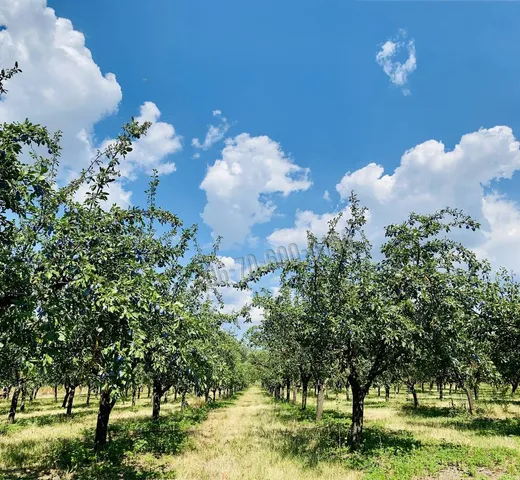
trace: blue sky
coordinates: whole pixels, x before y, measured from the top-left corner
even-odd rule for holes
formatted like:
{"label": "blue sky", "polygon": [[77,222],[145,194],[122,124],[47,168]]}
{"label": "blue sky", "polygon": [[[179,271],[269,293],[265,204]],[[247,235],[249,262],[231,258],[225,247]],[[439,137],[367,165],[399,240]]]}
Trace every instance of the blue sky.
{"label": "blue sky", "polygon": [[[199,222],[202,240],[208,243],[215,228],[226,240],[222,254],[230,259],[254,252],[260,260],[267,247],[302,241],[307,226],[321,232],[328,218],[345,208],[346,191],[354,188],[372,211],[370,231],[377,245],[384,224],[402,219],[411,209],[432,210],[449,204],[469,210],[483,225],[483,232],[470,241],[478,252],[512,268],[520,267],[515,254],[520,234],[520,211],[516,203],[520,157],[515,137],[520,132],[520,61],[519,2],[383,2],[332,0],[325,3],[268,0],[258,3],[229,0],[220,2],[155,0],[147,3],[130,0],[124,2],[47,0],[56,18],[70,19],[73,30],[83,33],[85,45],[102,74],[114,73],[117,79],[109,84],[94,72],[78,88],[89,92],[73,114],[59,105],[48,122],[81,125],[81,111],[97,104],[85,125],[89,149],[116,135],[118,127],[148,101],[161,111],[160,121],[174,127],[176,146],[172,142],[155,164],[175,162],[175,172],[161,176],[160,203],[178,214],[187,223]],[[56,38],[44,0],[8,0],[0,8],[0,23],[8,27],[0,35],[2,61],[10,61],[29,48],[26,85],[14,86],[13,101],[0,107],[0,118],[32,117],[15,102],[37,89],[42,69],[50,72],[51,59],[61,47],[58,40],[53,45],[41,39]],[[412,42],[417,60],[404,85],[394,85],[375,58],[387,40],[404,44],[390,60],[404,62],[410,53],[406,47]],[[230,139],[228,166],[235,161],[246,174],[230,174],[237,186],[222,194],[214,162],[222,158],[226,137]],[[146,168],[137,159],[131,177],[122,186],[133,203],[141,203],[146,182]],[[206,150],[193,148],[192,138],[204,138],[210,124],[220,126],[224,116],[230,126],[223,138]],[[275,159],[282,166],[295,165],[292,175],[278,172],[259,187],[272,154],[276,142],[284,154]],[[268,203],[269,212],[261,211],[262,222],[251,221],[247,239],[237,233],[233,223]],[[82,62],[72,64],[62,63],[72,78],[82,77]],[[260,168],[243,152],[242,145],[260,155]],[[464,135],[469,135],[455,154],[444,154],[454,148]],[[223,205],[235,205],[237,216],[228,216]],[[210,174],[214,177],[207,190],[199,187]],[[45,120],[50,107],[44,108],[38,120]],[[72,101],[60,98],[58,87],[54,103]],[[202,218],[209,201],[214,210]],[[39,38],[49,51],[34,46]],[[53,90],[50,73],[46,91]],[[286,182],[295,175],[302,183]],[[217,200],[208,200],[209,188]],[[68,84],[74,98],[74,81]],[[411,150],[403,166],[402,156]],[[72,155],[68,167],[75,169]],[[327,189],[331,200],[322,198]]]}

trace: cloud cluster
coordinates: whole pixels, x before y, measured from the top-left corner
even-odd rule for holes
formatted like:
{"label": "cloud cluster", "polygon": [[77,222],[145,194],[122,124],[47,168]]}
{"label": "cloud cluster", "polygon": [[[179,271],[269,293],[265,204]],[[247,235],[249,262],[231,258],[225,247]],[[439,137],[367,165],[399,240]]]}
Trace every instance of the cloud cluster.
{"label": "cloud cluster", "polygon": [[[382,166],[372,163],[353,172],[347,172],[336,186],[337,191],[344,201],[353,189],[357,193],[362,203],[370,209],[370,216],[366,231],[376,247],[383,242],[383,227],[391,223],[403,221],[411,211],[429,213],[447,206],[461,208],[482,224],[481,232],[469,235],[465,240],[480,255],[489,258],[496,267],[502,265],[520,272],[520,258],[517,254],[517,247],[520,243],[520,207],[498,191],[501,181],[508,181],[520,167],[520,144],[508,126],[497,126],[489,129],[482,129],[462,136],[458,144],[451,150],[447,150],[441,141],[430,140],[415,146],[403,154],[399,165],[393,172],[386,174]],[[317,214],[311,211],[297,212],[294,227],[276,230],[267,238],[271,243],[282,244],[293,241],[299,243],[304,242],[306,229],[310,229],[317,234],[325,233],[327,222],[336,212]]]}
{"label": "cloud cluster", "polygon": [[252,137],[248,134],[244,133],[226,141],[226,145],[222,152],[222,157],[209,167],[200,186],[206,193],[207,201],[203,214],[204,222],[212,228],[214,237],[223,235],[223,246],[230,246],[241,243],[251,236],[252,225],[269,221],[275,212],[275,206],[271,199],[273,194],[280,194],[286,196],[293,192],[309,189],[311,183],[308,178],[308,170],[295,164],[285,154],[278,143],[266,136]]}
{"label": "cloud cluster", "polygon": [[[98,142],[94,137],[94,128],[97,122],[109,115],[115,114],[122,99],[122,90],[113,73],[103,74],[85,44],[85,38],[83,34],[75,30],[69,19],[57,17],[53,9],[47,7],[46,0],[3,0],[0,4],[0,25],[5,27],[0,33],[0,57],[5,67],[11,66],[17,60],[23,72],[8,82],[9,93],[0,102],[0,122],[21,121],[28,117],[31,121],[45,125],[52,131],[62,130],[63,134],[63,178],[70,178],[88,164],[97,149],[111,140]],[[156,168],[163,173],[174,171],[174,164],[165,161],[166,157],[181,148],[180,139],[171,125],[158,121],[160,113],[156,105],[151,102],[142,104],[140,119],[153,122],[148,136],[137,143],[122,172],[129,179],[134,179],[138,172]],[[130,203],[131,192],[125,190],[123,182],[115,182],[111,188],[111,198],[122,205]]]}
{"label": "cloud cluster", "polygon": [[[391,82],[402,89],[403,94],[409,95],[410,91],[407,85],[409,75],[415,71],[417,66],[415,43],[413,39],[408,40],[406,31],[401,29],[393,40],[387,40],[382,46],[376,57],[377,62],[388,76]],[[407,58],[403,63],[395,58],[404,49],[407,53]]]}

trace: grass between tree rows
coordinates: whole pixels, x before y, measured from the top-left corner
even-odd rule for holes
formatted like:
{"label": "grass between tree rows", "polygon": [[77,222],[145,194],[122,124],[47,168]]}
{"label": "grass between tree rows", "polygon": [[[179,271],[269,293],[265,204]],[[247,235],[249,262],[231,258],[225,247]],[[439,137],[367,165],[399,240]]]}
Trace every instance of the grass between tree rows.
{"label": "grass between tree rows", "polygon": [[471,416],[465,411],[463,396],[457,394],[439,401],[436,392],[420,394],[422,405],[415,409],[405,394],[393,395],[389,402],[373,393],[366,400],[364,440],[363,448],[358,452],[350,452],[348,446],[348,434],[350,426],[350,407],[344,397],[330,395],[326,401],[323,421],[319,424],[314,423],[315,408],[311,406],[305,412],[289,403],[276,402],[277,416],[291,428],[279,432],[280,439],[276,440],[286,454],[296,458],[309,468],[318,468],[322,462],[337,462],[348,470],[363,472],[363,479],[391,479],[443,478],[456,479],[471,477],[510,480],[520,478],[520,402],[494,395],[490,388],[484,388],[481,392],[481,398],[477,415]]}
{"label": "grass between tree rows", "polygon": [[[141,398],[133,408],[130,402],[117,402],[112,413],[109,430],[110,441],[107,449],[96,456],[93,450],[94,427],[96,420],[98,399],[92,398],[90,407],[85,406],[85,395],[78,395],[72,416],[66,416],[61,406],[61,399],[57,404],[51,396],[43,396],[27,405],[24,413],[17,414],[17,421],[14,425],[0,424],[0,480],[27,479],[135,479],[175,478],[175,472],[171,471],[169,458],[186,448],[190,443],[189,430],[196,424],[206,419],[210,410],[232,405],[236,398],[220,399],[215,403],[205,404],[199,399],[191,399],[191,407],[181,411],[179,400],[162,404],[160,422],[154,423],[151,419],[151,399]],[[7,417],[8,402],[4,401],[0,403],[0,415]]]}
{"label": "grass between tree rows", "polygon": [[[84,397],[79,397],[73,418],[63,416],[61,407],[50,398],[39,399],[30,404],[14,426],[4,426],[0,438],[0,478],[129,479],[175,478],[179,480],[273,480],[403,479],[444,479],[481,478],[512,480],[520,477],[520,401],[493,395],[492,389],[483,389],[477,415],[469,416],[464,410],[462,396],[455,395],[442,401],[438,400],[435,392],[420,394],[421,406],[415,410],[405,393],[394,394],[388,403],[372,391],[366,403],[365,441],[362,449],[354,454],[348,450],[347,439],[350,422],[350,407],[344,396],[330,394],[326,401],[324,419],[319,425],[314,422],[313,398],[309,399],[309,409],[303,412],[297,406],[272,400],[257,387],[252,387],[237,399],[221,401],[216,405],[180,411],[178,401],[164,404],[161,421],[156,425],[149,420],[151,407],[148,399],[141,399],[134,409],[129,403],[116,405],[112,421],[110,447],[96,458],[92,451],[92,431],[96,414],[95,406],[83,407]],[[0,403],[0,414],[6,414],[7,403]]]}

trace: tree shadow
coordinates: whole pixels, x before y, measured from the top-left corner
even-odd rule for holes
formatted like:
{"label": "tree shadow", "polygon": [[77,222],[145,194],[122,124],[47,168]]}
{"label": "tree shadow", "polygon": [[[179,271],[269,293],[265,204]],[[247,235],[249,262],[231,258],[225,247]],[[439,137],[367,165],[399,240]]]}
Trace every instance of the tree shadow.
{"label": "tree shadow", "polygon": [[451,420],[448,425],[458,430],[470,430],[475,431],[478,435],[489,436],[520,436],[520,419],[516,418],[501,419],[489,418],[472,418],[465,420]]}
{"label": "tree shadow", "polygon": [[[364,428],[364,441],[361,449],[355,452],[351,452],[349,446],[349,438],[351,422],[351,417],[348,413],[335,410],[324,410],[323,419],[320,423],[314,423],[315,417],[315,407],[310,407],[303,411],[296,406],[282,402],[276,402],[281,407],[276,410],[277,417],[288,426],[274,432],[270,429],[264,432],[266,439],[276,445],[283,455],[295,458],[302,462],[306,468],[316,468],[321,461],[340,461],[348,464],[351,468],[362,469],[373,464],[374,459],[382,450],[387,455],[402,455],[420,448],[423,444],[412,436],[412,432],[389,430],[375,424]],[[294,420],[302,424],[294,429]]]}
{"label": "tree shadow", "polygon": [[90,415],[92,415],[92,411],[85,411],[75,412],[73,411],[71,415],[67,415],[64,413],[56,413],[52,414],[36,415],[24,418],[23,413],[17,413],[15,423],[16,427],[21,428],[36,426],[43,426],[52,425],[60,423],[66,423],[73,422],[80,418]]}
{"label": "tree shadow", "polygon": [[276,445],[276,451],[283,456],[292,458],[303,464],[304,468],[313,469],[317,468],[320,462],[341,462],[344,466],[358,470],[374,467],[374,460],[383,450],[386,456],[391,455],[399,456],[411,453],[422,446],[421,442],[415,439],[411,433],[406,431],[390,431],[378,426],[372,426],[364,429],[364,441],[361,449],[355,452],[350,452],[348,440],[350,424],[332,422],[306,426],[302,425],[297,428],[286,428],[275,430],[270,429],[260,432],[271,444]]}
{"label": "tree shadow", "polygon": [[426,418],[452,417],[465,414],[468,412],[465,409],[457,407],[445,406],[437,406],[419,405],[417,408],[412,405],[403,405],[400,410],[400,414],[407,416],[423,417]]}
{"label": "tree shadow", "polygon": [[[141,454],[147,454],[159,458],[163,455],[174,455],[180,452],[189,444],[191,428],[206,419],[211,410],[227,407],[233,404],[240,394],[208,403],[201,408],[187,408],[161,416],[158,422],[153,422],[149,415],[130,418],[115,419],[109,426],[109,441],[106,449],[98,454],[93,451],[94,432],[92,428],[84,430],[79,438],[55,440],[44,446],[41,458],[35,458],[34,452],[42,450],[45,439],[25,439],[4,445],[2,461],[9,467],[0,471],[0,480],[17,479],[50,478],[70,478],[80,480],[101,478],[109,480],[122,478],[130,480],[164,478],[171,474],[160,461],[152,462],[152,466],[147,466],[147,460],[143,462],[139,460]],[[16,430],[21,427],[50,425],[60,422],[72,422],[79,417],[92,414],[92,411],[82,410],[69,417],[64,414],[47,414],[21,419],[11,427]]]}

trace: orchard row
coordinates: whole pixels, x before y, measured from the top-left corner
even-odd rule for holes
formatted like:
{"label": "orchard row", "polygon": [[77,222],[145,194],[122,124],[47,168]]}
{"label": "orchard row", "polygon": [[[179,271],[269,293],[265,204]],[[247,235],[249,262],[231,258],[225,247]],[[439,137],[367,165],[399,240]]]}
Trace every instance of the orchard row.
{"label": "orchard row", "polygon": [[256,295],[255,304],[264,308],[264,322],[249,333],[251,343],[259,348],[255,355],[257,365],[261,368],[264,386],[276,397],[281,397],[283,389],[301,389],[302,408],[306,409],[308,385],[316,387],[317,399],[316,419],[322,419],[325,388],[346,388],[351,390],[352,408],[351,447],[358,448],[363,440],[364,400],[371,386],[384,387],[388,396],[391,385],[406,384],[418,407],[416,385],[424,382],[437,383],[441,397],[445,385],[450,384],[465,391],[469,413],[474,413],[480,383],[485,382],[504,388],[510,385],[514,394],[520,380],[520,287],[513,274],[505,270],[493,271],[487,261],[478,258],[464,243],[480,226],[461,211],[449,208],[427,215],[411,214],[405,222],[385,227],[385,241],[376,259],[365,235],[366,211],[353,193],[350,198],[350,214],[344,229],[338,229],[339,217],[332,221],[328,233],[320,239],[309,232],[306,257],[255,270],[242,283],[243,287],[278,268],[282,271],[280,291],[275,295],[267,290]]}
{"label": "orchard row", "polygon": [[[100,396],[94,445],[99,450],[106,444],[110,414],[117,400],[147,384],[153,389],[153,419],[159,418],[162,397],[172,388],[185,398],[186,393],[204,395],[208,401],[219,391],[233,392],[245,386],[250,378],[246,349],[222,327],[235,320],[238,314],[225,314],[219,301],[217,280],[211,274],[212,265],[217,264],[217,243],[210,253],[204,253],[198,245],[196,226],[185,228],[177,216],[155,204],[158,176],[153,174],[147,194],[147,207],[122,208],[108,203],[110,187],[119,175],[119,165],[132,149],[132,142],[145,134],[150,124],[132,122],[124,126],[117,140],[99,153],[77,179],[62,187],[58,182],[60,150],[59,134],[51,135],[46,128],[26,121],[1,125],[0,133],[0,384],[11,401],[8,422],[15,422],[19,402],[23,408],[25,396],[34,396],[40,385],[64,385],[67,392],[64,405],[71,414],[76,389],[82,385]],[[5,82],[20,70],[16,67],[0,72],[0,93],[6,94]]]}

